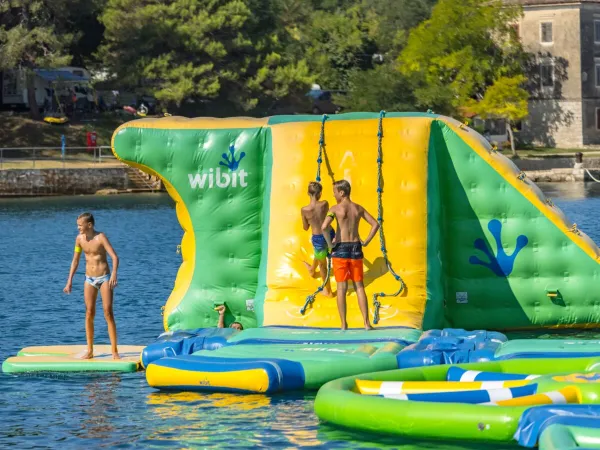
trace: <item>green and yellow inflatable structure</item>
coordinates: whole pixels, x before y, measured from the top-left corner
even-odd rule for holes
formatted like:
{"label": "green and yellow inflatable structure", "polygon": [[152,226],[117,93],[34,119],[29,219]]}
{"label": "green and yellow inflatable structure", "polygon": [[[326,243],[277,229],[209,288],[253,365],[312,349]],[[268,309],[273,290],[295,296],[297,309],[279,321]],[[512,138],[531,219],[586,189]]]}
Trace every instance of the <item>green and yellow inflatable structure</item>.
{"label": "green and yellow inflatable structure", "polygon": [[[115,156],[128,164],[159,176],[176,202],[177,216],[185,232],[181,246],[183,262],[164,310],[164,327],[171,331],[215,326],[218,317],[214,306],[225,303],[232,316],[226,320],[241,322],[245,328],[275,325],[326,328],[340,325],[335,300],[318,295],[302,314],[307,297],[316,292],[322,280],[309,277],[304,262],[310,262],[312,252],[309,233],[303,230],[299,209],[308,202],[307,183],[316,179],[318,169],[325,188],[324,198],[334,203],[329,187],[334,180],[347,179],[352,185],[352,198],[383,220],[385,245],[374,242],[365,249],[365,282],[368,295],[401,291],[399,296],[379,297],[379,326],[430,329],[445,326],[492,329],[557,328],[595,326],[600,320],[599,248],[555,207],[506,157],[494,151],[485,139],[456,120],[428,113],[350,113],[324,118],[317,116],[282,116],[260,119],[188,119],[175,117],[130,121],[119,128],[112,139]],[[361,327],[362,321],[353,292],[348,299],[349,327]],[[399,277],[388,271],[387,260]]]}

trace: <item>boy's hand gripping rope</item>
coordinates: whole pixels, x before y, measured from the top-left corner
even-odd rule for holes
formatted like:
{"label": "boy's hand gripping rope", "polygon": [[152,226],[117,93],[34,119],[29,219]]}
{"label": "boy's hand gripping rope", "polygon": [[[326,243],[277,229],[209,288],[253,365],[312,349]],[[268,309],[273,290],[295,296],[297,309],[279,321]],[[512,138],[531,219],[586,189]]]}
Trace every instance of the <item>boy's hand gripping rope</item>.
{"label": "boy's hand gripping rope", "polygon": [[[323,153],[325,149],[325,123],[328,117],[325,113],[322,118],[319,142],[319,149],[318,153],[317,164],[316,181],[319,182],[321,181],[321,164],[323,161]],[[322,292],[330,277],[331,267],[331,258],[328,252],[327,259],[327,273],[320,287],[312,294],[307,296],[304,306],[300,309],[300,313],[304,315],[307,309],[314,301],[318,293]]]}
{"label": "boy's hand gripping rope", "polygon": [[381,111],[379,116],[378,133],[378,154],[377,158],[378,180],[377,192],[378,202],[378,215],[377,220],[380,226],[379,229],[379,235],[381,250],[388,270],[400,284],[398,290],[392,294],[387,294],[383,292],[373,294],[373,300],[374,314],[373,323],[376,324],[379,322],[379,309],[381,305],[377,298],[382,297],[396,297],[404,290],[405,284],[400,276],[394,271],[388,258],[384,235],[383,222],[383,215],[382,198],[383,188],[382,167],[383,161],[382,152],[383,126],[383,119],[385,115],[385,111]]}

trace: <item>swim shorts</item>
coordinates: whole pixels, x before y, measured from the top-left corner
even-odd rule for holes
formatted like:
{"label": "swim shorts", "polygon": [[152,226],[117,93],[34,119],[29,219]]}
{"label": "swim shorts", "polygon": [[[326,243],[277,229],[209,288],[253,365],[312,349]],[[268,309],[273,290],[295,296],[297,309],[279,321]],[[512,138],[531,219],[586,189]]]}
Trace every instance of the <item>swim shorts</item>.
{"label": "swim shorts", "polygon": [[91,277],[86,275],[85,278],[85,282],[86,282],[98,290],[99,290],[101,285],[105,282],[109,281],[110,277],[110,274],[105,274],[105,275],[98,277]]}
{"label": "swim shorts", "polygon": [[[314,256],[316,260],[322,260],[326,258],[328,253],[328,246],[324,236],[321,234],[317,235],[312,235],[311,241],[314,248]],[[331,239],[333,240],[335,236],[335,233],[333,229],[331,229],[330,232]]]}
{"label": "swim shorts", "polygon": [[344,243],[339,243],[333,248],[332,255],[333,270],[336,282],[352,281],[357,282],[363,281],[363,257],[362,246],[360,242],[342,242]]}

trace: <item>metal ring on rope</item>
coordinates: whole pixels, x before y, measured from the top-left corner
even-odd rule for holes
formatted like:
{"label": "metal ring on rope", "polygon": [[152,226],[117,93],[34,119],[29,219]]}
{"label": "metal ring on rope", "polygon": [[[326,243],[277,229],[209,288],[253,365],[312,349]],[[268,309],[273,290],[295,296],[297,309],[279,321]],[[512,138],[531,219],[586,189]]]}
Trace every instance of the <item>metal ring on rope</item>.
{"label": "metal ring on rope", "polygon": [[396,297],[404,290],[405,284],[401,277],[393,269],[388,257],[385,242],[383,223],[383,209],[382,204],[383,182],[382,171],[383,157],[382,150],[383,128],[383,119],[385,115],[385,111],[381,111],[379,116],[378,133],[378,153],[377,157],[378,179],[377,184],[378,213],[377,220],[380,226],[379,229],[379,235],[381,250],[388,270],[400,284],[398,290],[392,294],[387,294],[383,292],[373,294],[373,302],[374,312],[373,323],[376,324],[379,322],[379,308],[382,306],[378,299],[380,297]]}
{"label": "metal ring on rope", "polygon": [[[325,148],[325,123],[328,117],[325,113],[322,118],[321,125],[320,135],[319,140],[319,149],[318,153],[317,164],[316,181],[319,182],[321,181],[320,173],[321,169],[321,164],[323,161],[323,152]],[[327,263],[327,273],[320,287],[312,294],[307,296],[304,306],[300,309],[300,313],[304,315],[307,309],[314,301],[318,293],[322,292],[330,277],[331,267],[331,259],[329,253],[327,256],[328,265]]]}

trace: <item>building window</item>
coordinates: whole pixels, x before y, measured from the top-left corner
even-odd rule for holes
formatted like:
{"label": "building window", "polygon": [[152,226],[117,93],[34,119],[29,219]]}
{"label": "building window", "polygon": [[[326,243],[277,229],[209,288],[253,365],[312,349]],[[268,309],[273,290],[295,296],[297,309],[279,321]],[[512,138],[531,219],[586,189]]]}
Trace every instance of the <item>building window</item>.
{"label": "building window", "polygon": [[553,43],[553,23],[551,22],[542,22],[540,27],[541,41],[543,43]]}
{"label": "building window", "polygon": [[547,87],[554,87],[554,65],[550,62],[540,64],[540,79],[542,88]]}
{"label": "building window", "polygon": [[600,108],[596,108],[596,129],[599,130],[600,130]]}
{"label": "building window", "polygon": [[600,20],[595,20],[594,23],[594,39],[595,43],[600,43]]}
{"label": "building window", "polygon": [[600,88],[600,63],[596,63],[595,66],[595,86],[598,88]]}
{"label": "building window", "polygon": [[10,71],[6,70],[3,75],[3,95],[8,97],[9,96],[14,96],[18,94],[18,90],[17,73],[14,71]]}

